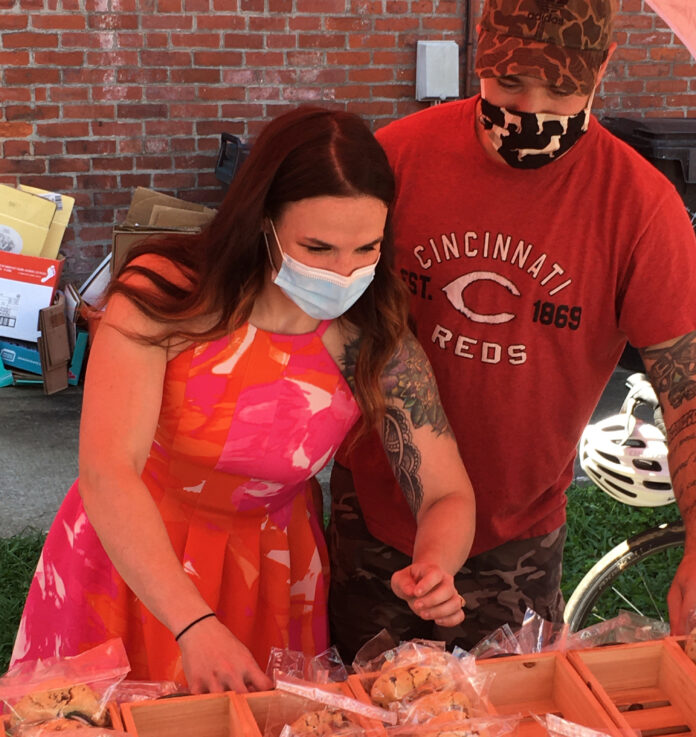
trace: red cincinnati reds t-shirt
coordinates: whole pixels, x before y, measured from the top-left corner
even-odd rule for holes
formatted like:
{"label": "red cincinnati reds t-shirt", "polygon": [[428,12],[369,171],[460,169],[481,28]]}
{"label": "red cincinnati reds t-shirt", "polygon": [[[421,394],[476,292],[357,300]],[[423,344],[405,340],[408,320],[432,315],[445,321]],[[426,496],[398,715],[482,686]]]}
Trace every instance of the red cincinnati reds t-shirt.
{"label": "red cincinnati reds t-shirt", "polygon": [[[477,527],[472,555],[511,540],[546,534],[565,521],[565,490],[572,478],[576,444],[619,357],[626,339],[641,348],[696,330],[696,239],[683,203],[670,181],[626,144],[611,135],[593,118],[585,136],[561,159],[537,170],[518,170],[487,158],[474,132],[476,97],[433,107],[393,123],[377,132],[396,173],[398,197],[394,216],[398,271],[409,287],[418,336],[434,368],[444,405],[476,493]],[[375,433],[354,450],[350,460],[359,498],[369,529],[379,539],[411,554],[415,524]]]}

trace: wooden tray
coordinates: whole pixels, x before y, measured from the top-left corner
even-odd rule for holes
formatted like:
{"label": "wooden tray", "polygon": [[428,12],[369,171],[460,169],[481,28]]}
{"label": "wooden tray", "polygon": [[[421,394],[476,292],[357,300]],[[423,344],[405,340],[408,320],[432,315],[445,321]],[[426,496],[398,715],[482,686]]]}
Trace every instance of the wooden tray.
{"label": "wooden tray", "polygon": [[653,737],[657,735],[690,735],[696,731],[696,675],[688,658],[675,642],[663,640],[574,651],[568,653],[569,660],[619,728],[636,730],[641,737]]}
{"label": "wooden tray", "polygon": [[[673,643],[676,647],[686,654],[685,650],[686,648],[687,639],[690,637],[686,635],[681,635],[679,636],[669,636],[665,638],[665,641]],[[695,670],[696,668],[696,662],[687,656],[686,656],[689,663],[693,664]],[[696,669],[694,672],[696,673]]]}
{"label": "wooden tray", "polygon": [[[245,726],[247,737],[277,737],[285,724],[290,723],[306,712],[323,708],[322,704],[304,698],[281,690],[270,691],[242,694],[237,694],[239,701],[238,709],[240,718]],[[345,682],[339,683],[323,684],[317,688],[355,698],[353,693]]]}
{"label": "wooden tray", "polygon": [[175,697],[121,704],[121,714],[125,730],[129,733],[142,737],[248,737],[248,725],[241,719],[237,693],[218,693]]}
{"label": "wooden tray", "polygon": [[585,685],[574,669],[561,653],[550,652],[531,655],[511,656],[478,661],[477,666],[481,673],[492,675],[488,690],[488,699],[496,713],[503,715],[521,714],[523,718],[515,732],[516,737],[546,737],[546,730],[531,716],[551,713],[573,722],[618,736],[618,730],[600,703]]}

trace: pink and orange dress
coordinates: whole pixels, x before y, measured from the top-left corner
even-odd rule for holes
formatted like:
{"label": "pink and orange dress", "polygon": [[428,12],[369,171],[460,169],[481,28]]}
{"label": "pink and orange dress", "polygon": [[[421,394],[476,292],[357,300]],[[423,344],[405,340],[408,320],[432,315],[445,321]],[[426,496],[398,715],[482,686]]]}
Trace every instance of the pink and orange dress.
{"label": "pink and orange dress", "polygon": [[[321,340],[330,321],[325,321],[312,333],[297,335],[271,334],[247,324],[225,338],[192,346],[168,362],[157,430],[142,477],[156,503],[180,562],[218,618],[248,647],[263,670],[272,646],[315,654],[329,647],[326,611],[328,565],[321,521],[312,501],[310,479],[327,464],[360,413],[343,375]],[[114,569],[84,511],[78,489],[79,479],[70,489],[52,524],[27,598],[12,656],[12,663],[57,655],[74,655],[115,636],[123,639],[132,667],[128,678],[185,682],[179,649],[172,634],[144,607]]]}

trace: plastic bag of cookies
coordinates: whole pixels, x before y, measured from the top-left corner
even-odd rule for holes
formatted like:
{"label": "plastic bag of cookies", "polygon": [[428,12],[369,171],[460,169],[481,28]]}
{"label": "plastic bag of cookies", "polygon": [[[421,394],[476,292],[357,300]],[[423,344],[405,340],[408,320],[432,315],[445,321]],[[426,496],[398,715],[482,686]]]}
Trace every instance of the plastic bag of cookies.
{"label": "plastic bag of cookies", "polygon": [[514,732],[520,724],[520,716],[505,716],[489,715],[471,718],[457,715],[453,713],[442,714],[425,724],[407,724],[385,729],[388,737],[503,737]]}
{"label": "plastic bag of cookies", "polygon": [[384,654],[381,665],[370,677],[363,673],[365,685],[369,687],[369,695],[375,705],[398,712],[399,722],[422,723],[439,714],[453,711],[464,713],[467,717],[483,715],[488,713],[485,697],[486,686],[490,679],[489,675],[483,676],[476,668],[475,659],[462,652],[458,655],[446,652],[442,643],[416,640],[403,643],[393,650]]}
{"label": "plastic bag of cookies", "polygon": [[107,706],[117,685],[125,678],[130,668],[121,639],[113,639],[76,656],[63,658],[58,657],[20,663],[12,667],[0,680],[0,701],[9,717],[6,729],[10,735],[39,734],[33,727],[40,728],[43,732],[83,730],[90,727],[103,731],[111,725]]}

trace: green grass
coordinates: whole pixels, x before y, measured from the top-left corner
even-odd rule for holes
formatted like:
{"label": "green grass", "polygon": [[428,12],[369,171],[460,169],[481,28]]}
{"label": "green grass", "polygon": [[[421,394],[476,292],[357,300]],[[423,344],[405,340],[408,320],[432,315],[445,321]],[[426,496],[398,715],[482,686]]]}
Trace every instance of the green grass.
{"label": "green grass", "polygon": [[0,538],[0,675],[7,670],[14,640],[31,579],[38,560],[45,537],[44,533],[34,530],[27,530],[22,534],[7,538]]}
{"label": "green grass", "polygon": [[[638,508],[628,506],[616,501],[593,485],[574,485],[568,491],[568,536],[564,553],[564,573],[562,583],[562,590],[566,600],[587,571],[601,556],[623,540],[645,529],[679,519],[679,513],[676,504],[653,508]],[[646,616],[667,620],[666,593],[681,555],[681,550],[673,549],[661,554],[632,569],[621,574],[621,583],[615,585]],[[596,608],[598,616],[588,624],[613,615],[618,608],[629,609],[628,605],[617,595],[608,592],[602,596]],[[643,579],[649,584],[649,592],[644,584]]]}
{"label": "green grass", "polygon": [[567,599],[586,571],[606,552],[625,539],[647,528],[678,519],[679,513],[676,504],[653,508],[631,507],[616,501],[592,484],[582,485],[573,483],[568,491],[567,517],[568,521],[568,535],[564,553],[564,574],[562,584],[563,594]]}
{"label": "green grass", "polygon": [[[566,600],[584,574],[600,556],[627,537],[649,527],[678,518],[676,505],[652,509],[630,507],[615,501],[592,485],[572,485],[568,493],[568,539],[566,545],[562,589]],[[0,674],[6,671],[23,605],[44,538],[42,533],[31,530],[23,534],[0,540]],[[671,568],[660,562],[659,569],[648,574],[655,579],[662,577],[666,586],[671,576]]]}

